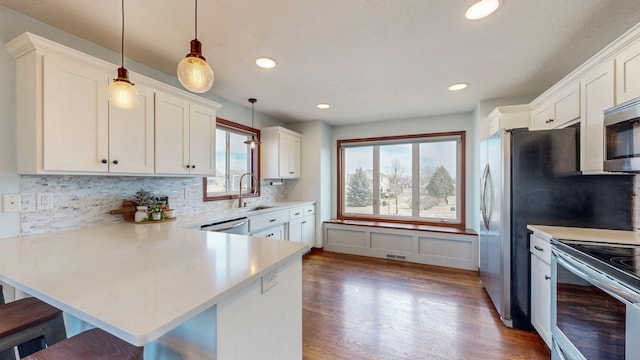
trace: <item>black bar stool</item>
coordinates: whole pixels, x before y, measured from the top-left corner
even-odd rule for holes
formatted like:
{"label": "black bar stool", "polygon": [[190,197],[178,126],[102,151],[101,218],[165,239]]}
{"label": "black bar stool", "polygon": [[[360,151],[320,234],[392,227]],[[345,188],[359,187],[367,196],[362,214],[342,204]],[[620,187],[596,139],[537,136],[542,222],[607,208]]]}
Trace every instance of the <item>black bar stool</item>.
{"label": "black bar stool", "polygon": [[[0,296],[0,360],[15,360],[14,346],[18,346],[19,354],[22,358],[44,348],[66,339],[66,332],[61,311],[35,298],[27,298],[4,304],[4,296]],[[2,294],[2,285],[0,285],[0,294]]]}

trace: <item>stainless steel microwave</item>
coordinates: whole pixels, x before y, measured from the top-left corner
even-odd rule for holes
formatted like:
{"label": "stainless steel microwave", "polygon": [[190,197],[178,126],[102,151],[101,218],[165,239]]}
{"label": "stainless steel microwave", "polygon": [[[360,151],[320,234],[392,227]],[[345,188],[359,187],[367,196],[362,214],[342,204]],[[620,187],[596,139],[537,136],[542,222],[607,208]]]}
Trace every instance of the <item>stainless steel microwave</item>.
{"label": "stainless steel microwave", "polygon": [[605,144],[604,155],[604,170],[615,172],[627,172],[640,173],[640,97],[626,102],[604,111]]}

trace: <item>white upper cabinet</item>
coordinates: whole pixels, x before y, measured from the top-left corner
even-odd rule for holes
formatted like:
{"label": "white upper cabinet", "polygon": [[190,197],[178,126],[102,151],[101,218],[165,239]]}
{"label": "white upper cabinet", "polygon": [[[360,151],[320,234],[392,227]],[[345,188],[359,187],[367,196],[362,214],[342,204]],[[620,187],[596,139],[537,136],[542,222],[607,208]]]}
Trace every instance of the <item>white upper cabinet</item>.
{"label": "white upper cabinet", "polygon": [[548,99],[540,104],[532,105],[532,129],[537,130],[541,130],[561,127],[567,123],[580,117],[580,90],[579,81],[568,86],[560,88],[550,95]]}
{"label": "white upper cabinet", "polygon": [[529,105],[513,105],[509,106],[503,106],[497,107],[489,114],[487,118],[489,125],[489,131],[488,135],[492,135],[501,129],[528,128],[530,124],[530,109]]}
{"label": "white upper cabinet", "polygon": [[180,175],[213,175],[215,171],[215,134],[216,110],[195,104],[178,97],[157,92],[155,106],[156,112],[155,135],[156,149],[156,173]]}
{"label": "white upper cabinet", "polygon": [[[42,126],[41,134],[43,145],[43,165],[41,170],[36,167],[35,172],[55,171],[108,172],[109,135],[107,89],[109,78],[108,74],[98,69],[51,54],[47,54],[32,60],[42,61],[42,87],[31,88],[26,91],[42,96],[42,123],[36,124]],[[21,161],[30,162],[26,159]]]}
{"label": "white upper cabinet", "polygon": [[604,110],[614,106],[614,60],[609,60],[593,70],[582,78],[580,82],[582,87],[581,94],[582,115],[581,120],[581,171],[585,173],[603,173],[604,149],[604,135],[603,112]]}
{"label": "white upper cabinet", "polygon": [[211,175],[215,175],[215,146],[216,110],[196,104],[192,103],[190,105],[189,149],[191,170],[191,174]]}
{"label": "white upper cabinet", "polygon": [[[17,140],[18,174],[82,174],[151,175],[156,173],[187,175],[214,174],[215,114],[220,105],[149,78],[130,72],[131,80],[135,83],[140,95],[139,104],[135,109],[123,110],[109,105],[106,89],[116,74],[117,66],[32,34],[24,33],[4,46],[16,58]],[[156,108],[153,96],[158,90],[175,100],[172,107],[166,102]],[[169,167],[180,163],[180,170]],[[160,129],[156,128],[156,122],[163,124]],[[154,167],[159,163],[161,171]],[[162,135],[157,143],[158,132]],[[176,142],[181,148],[176,150]]]}
{"label": "white upper cabinet", "polygon": [[616,105],[635,98],[640,97],[640,42],[635,43],[615,56],[616,76],[616,92],[617,96],[616,101]]}
{"label": "white upper cabinet", "polygon": [[268,127],[261,129],[261,159],[262,165],[261,169],[262,177],[266,179],[273,179],[277,178],[288,179],[296,179],[300,177],[301,173],[300,157],[301,151],[301,135],[290,130],[280,127]]}
{"label": "white upper cabinet", "polygon": [[136,85],[139,95],[139,105],[134,109],[121,109],[109,104],[109,173],[154,174],[154,91],[137,83]]}

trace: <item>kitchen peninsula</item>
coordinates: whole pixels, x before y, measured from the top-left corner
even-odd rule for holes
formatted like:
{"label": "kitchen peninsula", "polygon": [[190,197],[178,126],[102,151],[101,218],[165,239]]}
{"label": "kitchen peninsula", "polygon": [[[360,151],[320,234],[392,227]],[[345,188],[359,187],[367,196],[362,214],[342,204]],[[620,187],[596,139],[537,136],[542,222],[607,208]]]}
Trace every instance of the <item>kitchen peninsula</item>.
{"label": "kitchen peninsula", "polygon": [[177,222],[143,225],[118,223],[32,236],[0,240],[0,280],[63,310],[69,336],[95,326],[136,345],[144,345],[146,359],[258,359],[267,354],[276,359],[300,359],[302,355],[302,293],[301,256],[309,248],[305,244],[190,229]]}

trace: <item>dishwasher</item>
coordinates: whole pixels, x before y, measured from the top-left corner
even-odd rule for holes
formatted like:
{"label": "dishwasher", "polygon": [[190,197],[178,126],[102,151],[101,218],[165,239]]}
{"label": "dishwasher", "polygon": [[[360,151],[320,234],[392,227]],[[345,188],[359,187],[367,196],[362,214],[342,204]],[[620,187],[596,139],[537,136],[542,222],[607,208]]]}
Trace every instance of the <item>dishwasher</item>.
{"label": "dishwasher", "polygon": [[249,235],[248,228],[248,218],[244,217],[221,221],[203,225],[199,228],[202,230],[207,231],[236,234],[245,235]]}

